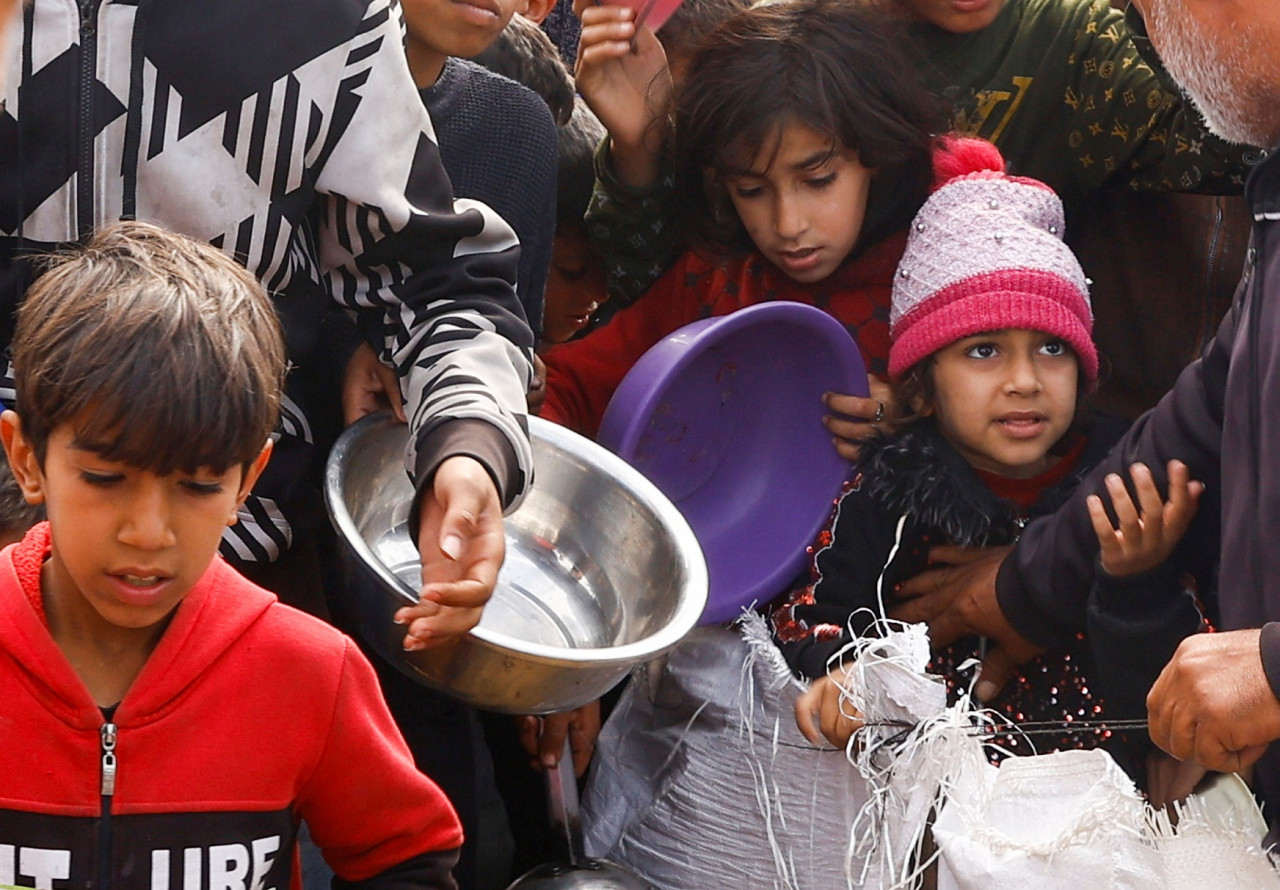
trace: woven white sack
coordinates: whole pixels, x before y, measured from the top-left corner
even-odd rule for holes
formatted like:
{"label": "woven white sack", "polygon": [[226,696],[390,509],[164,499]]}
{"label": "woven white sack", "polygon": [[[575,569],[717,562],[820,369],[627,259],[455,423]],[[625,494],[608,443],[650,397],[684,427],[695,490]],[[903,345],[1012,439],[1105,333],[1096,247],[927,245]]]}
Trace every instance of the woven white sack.
{"label": "woven white sack", "polygon": [[1000,890],[1090,888],[1185,890],[1220,890],[1224,888],[1280,888],[1280,878],[1259,846],[1266,826],[1247,792],[1227,807],[1210,808],[1194,796],[1182,807],[1176,829],[1164,814],[1151,811],[1131,782],[1106,751],[1070,751],[1007,759],[999,768],[983,763],[954,778],[932,830],[940,854],[938,890]]}
{"label": "woven white sack", "polygon": [[[839,750],[813,748],[796,729],[793,704],[803,686],[793,678],[758,618],[739,632],[720,628],[698,628],[662,663],[637,672],[603,730],[582,807],[587,855],[620,861],[661,889],[734,890],[765,888],[812,890],[883,886],[875,857],[901,848],[900,838],[913,837],[921,830],[935,791],[919,781],[898,790],[889,813],[868,828],[883,845],[863,845],[863,856],[849,854],[855,823],[869,798],[870,786]],[[878,699],[892,718],[919,721],[945,708],[944,691],[922,673],[928,640],[921,636],[915,669],[907,672],[885,659],[886,683],[876,683]],[[902,802],[917,790],[922,802],[915,807]],[[906,824],[909,810],[919,824]]]}

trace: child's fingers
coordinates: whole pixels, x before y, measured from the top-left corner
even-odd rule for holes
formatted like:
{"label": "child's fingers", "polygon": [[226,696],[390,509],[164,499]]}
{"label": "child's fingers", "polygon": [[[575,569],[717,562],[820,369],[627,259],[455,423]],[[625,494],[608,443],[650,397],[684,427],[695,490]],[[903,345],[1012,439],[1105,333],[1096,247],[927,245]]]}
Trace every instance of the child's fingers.
{"label": "child's fingers", "polygon": [[1118,552],[1118,544],[1116,538],[1116,533],[1106,512],[1100,497],[1096,495],[1091,495],[1085,500],[1095,534],[1099,542],[1102,560],[1104,564]]}
{"label": "child's fingers", "polygon": [[795,716],[797,727],[803,736],[812,744],[816,746],[823,746],[823,736],[817,721],[821,712],[822,686],[831,681],[821,678],[812,682],[809,689],[797,697],[794,707]]}
{"label": "child's fingers", "polygon": [[824,404],[831,411],[844,416],[874,422],[878,413],[883,414],[887,412],[880,407],[885,404],[882,400],[876,398],[834,393],[826,393],[823,397]]}
{"label": "child's fingers", "polygon": [[852,463],[857,462],[860,456],[860,449],[859,444],[842,438],[836,437],[832,441],[838,455],[842,458]]}
{"label": "child's fingers", "polygon": [[[591,70],[592,66],[598,67],[622,57],[624,53],[630,53],[631,37],[625,36],[627,29],[620,27],[611,27],[598,31],[580,44],[577,65],[580,77],[583,72]],[[630,29],[633,34],[635,29]]]}
{"label": "child's fingers", "polygon": [[[1196,480],[1189,480],[1189,470],[1179,462],[1170,462],[1170,487],[1169,500],[1164,509],[1164,524],[1168,534],[1175,543],[1182,537],[1198,509],[1199,499],[1204,490],[1204,484]],[[1174,463],[1181,468],[1175,481]]]}
{"label": "child's fingers", "polygon": [[1120,476],[1116,474],[1109,474],[1104,481],[1117,521],[1116,529],[1128,540],[1133,540],[1141,531],[1139,514]]}
{"label": "child's fingers", "polygon": [[875,425],[861,421],[845,419],[837,415],[825,415],[821,420],[828,431],[842,439],[859,442],[872,437],[877,432]]}
{"label": "child's fingers", "polygon": [[823,697],[820,720],[823,736],[833,745],[843,749],[854,732],[863,725],[861,720],[851,716],[852,711],[843,706],[841,686],[833,681],[822,690]]}
{"label": "child's fingers", "polygon": [[1154,530],[1154,525],[1160,522],[1165,504],[1151,471],[1145,464],[1135,463],[1130,467],[1130,473],[1138,499],[1140,514],[1146,531]]}
{"label": "child's fingers", "polygon": [[631,22],[634,17],[634,10],[628,6],[620,4],[616,5],[606,5],[597,3],[592,0],[575,0],[575,13],[581,21],[583,30],[596,24],[622,21]]}
{"label": "child's fingers", "polygon": [[630,8],[622,6],[595,6],[586,10],[582,16],[583,22],[579,37],[578,65],[597,64],[604,60],[617,57],[616,49],[619,43],[625,44],[628,54],[637,30],[632,20],[633,12]]}
{"label": "child's fingers", "polygon": [[1190,479],[1190,472],[1186,465],[1180,461],[1172,460],[1167,467],[1169,482],[1169,504],[1179,508],[1184,508],[1189,506],[1194,512],[1199,496],[1204,490],[1203,483]]}

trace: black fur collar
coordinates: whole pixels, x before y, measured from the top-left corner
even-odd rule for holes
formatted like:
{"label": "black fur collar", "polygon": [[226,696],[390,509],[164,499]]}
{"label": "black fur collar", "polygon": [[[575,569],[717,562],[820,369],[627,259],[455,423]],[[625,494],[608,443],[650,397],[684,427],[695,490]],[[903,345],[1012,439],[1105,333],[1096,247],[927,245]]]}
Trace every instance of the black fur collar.
{"label": "black fur collar", "polygon": [[1074,469],[1059,482],[1043,492],[1026,517],[1020,517],[1014,505],[998,498],[980,479],[975,471],[931,423],[924,423],[890,437],[878,437],[863,443],[859,465],[862,486],[877,503],[896,516],[907,514],[920,527],[939,530],[953,543],[962,546],[982,546],[1012,543],[1017,538],[1025,521],[1057,510],[1084,477],[1123,435],[1129,424],[1121,418],[1091,412],[1073,435],[1084,435],[1088,439]]}
{"label": "black fur collar", "polygon": [[1011,543],[1022,526],[1013,505],[996,497],[981,481],[974,470],[932,425],[923,425],[892,436],[873,438],[862,445],[859,467],[862,487],[870,497],[893,515],[907,514],[916,526],[941,531],[951,543],[963,546],[980,546]]}

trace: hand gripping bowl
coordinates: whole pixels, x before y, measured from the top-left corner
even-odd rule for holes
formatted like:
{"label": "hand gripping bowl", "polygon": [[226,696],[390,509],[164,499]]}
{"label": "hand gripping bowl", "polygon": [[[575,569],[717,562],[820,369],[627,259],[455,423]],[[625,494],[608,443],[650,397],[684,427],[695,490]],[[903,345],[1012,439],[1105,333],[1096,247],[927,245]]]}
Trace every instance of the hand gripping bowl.
{"label": "hand gripping bowl", "polygon": [[736,617],[744,607],[776,597],[806,565],[808,548],[827,520],[851,466],[835,452],[831,435],[822,424],[824,391],[866,396],[869,388],[861,354],[844,325],[817,307],[780,301],[749,306],[726,316],[692,322],[650,348],[623,378],[603,416],[597,440],[633,465],[665,492],[687,518],[706,556],[710,579],[709,601],[700,623],[719,623]]}
{"label": "hand gripping bowl", "polygon": [[413,490],[402,464],[408,428],[384,415],[372,415],[347,428],[334,447],[326,469],[325,494],[329,515],[341,538],[346,574],[342,604],[358,622],[365,639],[382,657],[413,678],[481,708],[515,714],[543,714],[571,710],[593,701],[623,678],[632,666],[667,652],[694,626],[706,600],[707,574],[701,551],[687,523],[659,490],[626,463],[593,442],[535,416],[529,419],[536,477],[524,501],[505,521],[506,559],[480,623],[469,635],[443,646],[415,652],[403,651],[404,628],[391,621],[398,607],[417,602],[421,560],[408,535],[407,521]]}

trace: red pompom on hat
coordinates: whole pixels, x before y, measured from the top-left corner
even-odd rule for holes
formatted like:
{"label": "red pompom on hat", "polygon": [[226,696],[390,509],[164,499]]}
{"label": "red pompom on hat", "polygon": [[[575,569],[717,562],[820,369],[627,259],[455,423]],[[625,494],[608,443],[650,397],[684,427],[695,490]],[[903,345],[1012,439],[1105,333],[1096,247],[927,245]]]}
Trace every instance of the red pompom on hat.
{"label": "red pompom on hat", "polygon": [[897,380],[915,364],[960,339],[988,331],[1014,328],[1041,331],[1066,341],[1075,351],[1085,378],[1092,386],[1098,374],[1098,355],[1091,337],[1092,319],[1087,280],[1073,253],[1062,241],[1064,226],[1062,203],[1048,186],[1034,179],[1006,175],[999,151],[985,140],[952,137],[935,156],[935,190],[914,219],[894,283],[891,312],[890,377]]}
{"label": "red pompom on hat", "polygon": [[934,191],[956,178],[970,174],[983,172],[1004,174],[1006,169],[1004,159],[995,145],[984,139],[952,136],[942,138],[941,148],[933,154]]}

